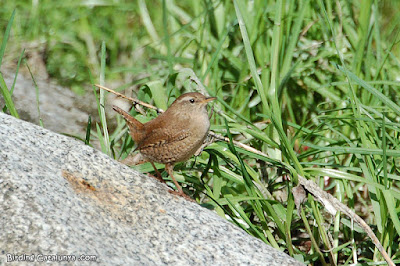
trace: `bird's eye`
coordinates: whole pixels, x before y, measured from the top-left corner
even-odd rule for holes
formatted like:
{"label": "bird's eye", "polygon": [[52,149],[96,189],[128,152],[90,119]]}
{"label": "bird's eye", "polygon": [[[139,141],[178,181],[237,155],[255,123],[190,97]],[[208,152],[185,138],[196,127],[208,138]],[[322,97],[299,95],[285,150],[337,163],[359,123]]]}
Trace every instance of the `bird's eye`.
{"label": "bird's eye", "polygon": [[194,103],[195,101],[192,97],[189,101],[190,103]]}

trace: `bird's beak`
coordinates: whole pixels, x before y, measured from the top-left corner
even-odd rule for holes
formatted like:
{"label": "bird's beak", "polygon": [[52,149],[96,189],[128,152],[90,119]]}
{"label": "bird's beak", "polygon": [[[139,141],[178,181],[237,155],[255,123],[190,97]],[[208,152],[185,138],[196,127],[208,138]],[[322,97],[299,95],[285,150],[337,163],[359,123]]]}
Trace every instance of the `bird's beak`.
{"label": "bird's beak", "polygon": [[207,98],[200,103],[203,103],[205,104],[216,99],[218,98],[215,97],[209,97]]}

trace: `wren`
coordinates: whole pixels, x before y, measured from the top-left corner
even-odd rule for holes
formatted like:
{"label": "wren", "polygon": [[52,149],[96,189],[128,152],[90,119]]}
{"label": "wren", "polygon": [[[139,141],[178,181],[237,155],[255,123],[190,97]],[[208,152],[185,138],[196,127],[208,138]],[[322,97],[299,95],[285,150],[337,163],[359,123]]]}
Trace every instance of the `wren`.
{"label": "wren", "polygon": [[113,106],[113,109],[124,117],[128,126],[130,135],[137,145],[135,150],[139,151],[141,158],[140,163],[146,162],[150,162],[153,166],[156,172],[161,178],[154,162],[165,164],[165,168],[175,185],[178,191],[173,193],[184,197],[190,199],[183,191],[181,187],[173,175],[173,168],[176,163],[186,161],[200,149],[209,131],[210,123],[206,106],[208,102],[217,99],[214,97],[208,97],[196,92],[192,92],[183,94],[174,101],[166,111],[154,119],[148,122],[143,124],[126,112],[118,107]]}

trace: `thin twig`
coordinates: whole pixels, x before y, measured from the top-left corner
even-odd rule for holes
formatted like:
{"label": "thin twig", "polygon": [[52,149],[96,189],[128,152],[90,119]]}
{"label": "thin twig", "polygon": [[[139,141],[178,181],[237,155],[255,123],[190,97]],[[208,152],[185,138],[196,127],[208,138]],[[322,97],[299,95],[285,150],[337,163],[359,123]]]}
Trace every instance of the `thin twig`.
{"label": "thin twig", "polygon": [[[305,177],[298,175],[298,179],[300,184],[310,193],[311,193],[333,216],[335,212],[340,211],[352,219],[361,227],[362,227],[367,234],[371,239],[376,247],[390,266],[395,266],[395,265],[372,230],[365,221],[352,210],[330,194],[324,191],[314,182],[305,178]],[[127,97],[115,91],[100,85],[94,85],[100,88],[108,91],[133,102],[140,105],[156,110],[161,113],[164,111],[156,107],[133,98]],[[268,157],[268,155],[252,147],[237,141],[233,140],[234,144],[239,147],[250,152],[252,152],[261,156]],[[229,142],[229,138],[223,136],[215,133],[216,132],[209,131],[209,136],[220,141]],[[202,84],[199,80],[193,79],[197,84]]]}
{"label": "thin twig", "polygon": [[120,93],[108,88],[98,84],[95,84],[95,86],[101,89],[105,90],[114,94],[118,96],[126,99],[132,101],[135,105],[138,104],[148,108],[156,110],[158,113],[162,113],[165,112],[161,109],[154,106],[141,101],[135,98],[129,97],[126,96]]}
{"label": "thin twig", "polygon": [[[233,140],[233,142],[235,145],[236,146],[259,155],[262,156],[268,157],[266,154],[252,147],[242,143],[238,141]],[[230,141],[228,137],[225,137],[212,131],[209,131],[208,135],[218,140],[223,141],[229,143]]]}

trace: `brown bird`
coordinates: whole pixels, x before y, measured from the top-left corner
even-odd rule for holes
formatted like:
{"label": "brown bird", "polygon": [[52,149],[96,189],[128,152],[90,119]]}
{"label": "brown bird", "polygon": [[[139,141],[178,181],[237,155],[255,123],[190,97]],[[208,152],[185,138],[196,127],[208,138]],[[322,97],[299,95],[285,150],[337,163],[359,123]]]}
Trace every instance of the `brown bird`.
{"label": "brown bird", "polygon": [[153,165],[157,174],[159,175],[158,171],[153,162],[165,164],[165,168],[175,185],[178,191],[174,193],[184,197],[189,198],[183,191],[181,187],[173,175],[173,167],[175,163],[186,161],[200,149],[207,135],[210,125],[207,109],[207,103],[217,98],[214,97],[207,97],[195,91],[190,93],[186,93],[177,98],[166,111],[154,119],[144,124],[139,121],[123,110],[115,106],[112,108],[117,112],[123,116],[127,123],[131,136],[137,145],[136,150],[140,152],[140,163],[148,161]]}

